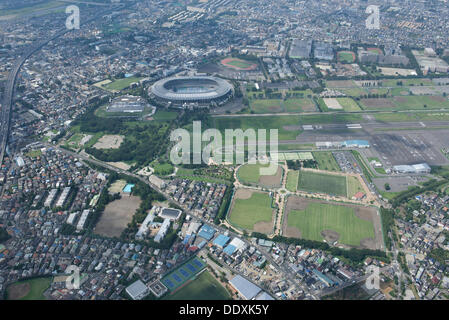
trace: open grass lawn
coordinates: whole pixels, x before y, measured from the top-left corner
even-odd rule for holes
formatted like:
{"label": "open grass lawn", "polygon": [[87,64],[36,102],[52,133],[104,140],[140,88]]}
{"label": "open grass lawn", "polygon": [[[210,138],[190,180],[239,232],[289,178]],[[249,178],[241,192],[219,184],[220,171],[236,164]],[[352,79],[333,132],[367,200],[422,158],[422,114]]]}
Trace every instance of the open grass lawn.
{"label": "open grass lawn", "polygon": [[341,170],[332,153],[333,152],[312,152],[313,156],[316,161],[317,161],[318,165],[318,169],[328,171],[341,171]]}
{"label": "open grass lawn", "polygon": [[364,192],[364,190],[361,185],[359,181],[356,177],[350,176],[348,176],[347,179],[347,188],[348,198],[350,198],[350,199],[358,192]]}
{"label": "open grass lawn", "polygon": [[254,100],[250,100],[250,104],[251,110],[258,114],[267,113],[276,113],[283,112],[283,109],[281,105],[281,100],[277,99],[258,99]]}
{"label": "open grass lawn", "polygon": [[350,88],[340,89],[339,91],[346,94],[347,96],[354,97],[358,97],[366,95],[369,92],[363,88],[353,87],[355,88]]}
{"label": "open grass lawn", "polygon": [[225,288],[207,271],[203,271],[199,276],[177,291],[170,295],[164,299],[171,300],[229,300],[231,297]]}
{"label": "open grass lawn", "polygon": [[374,238],[374,228],[372,222],[358,218],[355,214],[355,210],[353,208],[341,205],[318,203],[313,202],[309,204],[305,210],[293,210],[288,213],[288,226],[297,228],[301,233],[301,238],[317,241],[321,241],[325,238],[320,233],[325,230],[331,230],[337,232],[340,236],[338,241],[341,243],[354,246],[359,246],[362,239],[367,238]]}
{"label": "open grass lawn", "polygon": [[289,170],[288,173],[287,177],[286,188],[288,191],[295,192],[297,191],[297,188],[299,176],[299,171],[295,170]]}
{"label": "open grass lawn", "polygon": [[251,198],[245,199],[234,199],[234,205],[228,219],[230,223],[238,227],[249,230],[253,230],[256,223],[261,222],[272,222],[273,209],[271,206],[272,199],[270,197],[268,193],[252,192]]}
{"label": "open grass lawn", "polygon": [[142,79],[144,78],[142,77],[128,77],[130,78],[125,78],[114,80],[114,81],[103,86],[101,87],[103,88],[110,91],[119,91],[124,89],[130,86],[131,84],[132,83],[137,82]]}
{"label": "open grass lawn", "polygon": [[173,120],[177,118],[178,113],[173,111],[168,111],[158,110],[153,117],[155,121],[169,121]]}
{"label": "open grass lawn", "polygon": [[46,299],[43,294],[49,287],[52,281],[52,277],[43,277],[41,278],[36,278],[17,282],[10,285],[7,290],[7,295],[9,300],[44,300]]}
{"label": "open grass lawn", "polygon": [[309,112],[316,111],[315,103],[310,99],[306,98],[291,98],[284,101],[283,100],[283,105],[286,112]]}
{"label": "open grass lawn", "polygon": [[342,107],[343,107],[343,110],[348,112],[361,111],[361,109],[358,105],[353,99],[349,98],[337,98],[337,100]]}
{"label": "open grass lawn", "polygon": [[299,190],[303,190],[309,192],[323,193],[332,195],[342,196],[347,197],[346,177],[342,176],[337,176],[319,173],[313,172],[301,171],[299,175],[298,188]]}
{"label": "open grass lawn", "polygon": [[384,99],[362,99],[361,102],[364,108],[368,110],[386,110],[399,111],[416,110],[420,110],[445,109],[449,109],[449,100],[442,96],[395,96],[395,97]]}

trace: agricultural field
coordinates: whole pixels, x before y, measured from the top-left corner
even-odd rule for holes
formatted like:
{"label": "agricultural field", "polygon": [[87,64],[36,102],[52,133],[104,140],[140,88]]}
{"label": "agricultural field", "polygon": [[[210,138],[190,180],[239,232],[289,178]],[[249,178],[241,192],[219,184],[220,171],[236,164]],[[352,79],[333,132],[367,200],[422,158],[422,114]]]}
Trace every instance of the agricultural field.
{"label": "agricultural field", "polygon": [[203,271],[202,273],[172,294],[166,297],[165,299],[170,300],[227,300],[231,299],[230,295],[224,287],[207,271]]}
{"label": "agricultural field", "polygon": [[284,101],[283,100],[283,104],[285,112],[311,112],[316,111],[316,107],[314,102],[310,99],[306,98],[290,98]]}
{"label": "agricultural field", "polygon": [[51,277],[43,277],[41,278],[35,278],[27,280],[20,281],[12,284],[8,286],[7,291],[7,300],[47,300],[43,294],[50,286],[52,279]]}
{"label": "agricultural field", "polygon": [[281,100],[277,99],[259,99],[253,100],[254,99],[250,100],[250,107],[253,112],[257,114],[270,113],[278,113],[283,112],[283,109],[281,104]]}
{"label": "agricultural field", "polygon": [[375,227],[380,228],[380,220],[375,209],[366,207],[352,205],[334,204],[326,201],[301,198],[296,196],[288,197],[285,211],[287,215],[283,227],[285,236],[301,238],[316,241],[325,241],[331,244],[336,242],[353,247],[376,248],[382,245],[382,237],[381,231],[375,232]]}
{"label": "agricultural field", "polygon": [[228,217],[228,221],[233,225],[239,228],[247,230],[259,232],[267,234],[271,233],[273,228],[274,209],[272,207],[272,199],[268,193],[254,191],[247,189],[238,189],[235,193]]}
{"label": "agricultural field", "polygon": [[286,189],[291,192],[296,192],[297,190],[298,181],[299,177],[299,171],[295,170],[289,170],[288,172],[286,185]]}
{"label": "agricultural field", "polygon": [[337,58],[339,62],[346,63],[351,63],[355,62],[356,57],[354,52],[350,51],[339,51],[337,54]]}
{"label": "agricultural field", "polygon": [[449,107],[449,100],[442,96],[397,96],[390,98],[368,99],[361,99],[360,101],[364,108],[370,110],[385,110],[385,109],[397,111],[415,110],[448,109]]}
{"label": "agricultural field", "polygon": [[251,185],[257,185],[265,187],[280,187],[283,172],[282,168],[278,166],[275,174],[271,175],[261,175],[259,171],[263,168],[268,168],[268,165],[256,164],[245,164],[238,169],[237,175],[240,182],[244,184]]}
{"label": "agricultural field", "polygon": [[341,170],[332,153],[333,152],[324,151],[322,152],[314,152],[312,153],[314,158],[317,163],[318,167],[319,170],[332,171],[341,171]]}
{"label": "agricultural field", "polygon": [[347,195],[346,177],[342,176],[332,175],[302,170],[299,175],[298,190],[302,190],[307,192],[316,193],[322,193],[326,194],[346,197]]}

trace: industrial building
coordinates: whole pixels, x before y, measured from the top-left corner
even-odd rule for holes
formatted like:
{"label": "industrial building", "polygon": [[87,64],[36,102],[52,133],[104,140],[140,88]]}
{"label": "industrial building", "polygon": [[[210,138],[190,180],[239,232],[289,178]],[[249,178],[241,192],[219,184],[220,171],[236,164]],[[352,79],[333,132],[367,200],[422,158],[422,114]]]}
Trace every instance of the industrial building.
{"label": "industrial building", "polygon": [[137,281],[125,288],[127,294],[134,300],[140,300],[147,296],[149,293],[149,289],[141,280],[137,280]]}
{"label": "industrial building", "polygon": [[137,96],[125,95],[114,99],[110,105],[106,107],[106,112],[125,113],[138,113],[143,112],[145,108],[148,104],[146,102],[143,98]]}
{"label": "industrial building", "polygon": [[290,58],[303,59],[309,59],[311,54],[312,46],[312,40],[304,40],[294,39],[292,43],[291,48],[289,54]]}
{"label": "industrial building", "polygon": [[431,172],[431,167],[426,163],[420,163],[422,164],[408,165],[398,165],[393,167],[393,171],[397,173],[403,173],[422,174],[427,174]]}
{"label": "industrial building", "polygon": [[230,280],[230,284],[234,287],[241,297],[242,297],[247,300],[251,300],[257,296],[262,290],[261,288],[244,278],[240,275],[236,275],[233,279]]}

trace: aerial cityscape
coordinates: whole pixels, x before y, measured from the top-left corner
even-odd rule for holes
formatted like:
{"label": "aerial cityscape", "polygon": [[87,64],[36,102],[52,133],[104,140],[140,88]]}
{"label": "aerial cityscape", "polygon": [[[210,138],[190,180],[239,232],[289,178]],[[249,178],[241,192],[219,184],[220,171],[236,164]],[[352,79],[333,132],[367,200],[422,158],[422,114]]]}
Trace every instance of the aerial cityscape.
{"label": "aerial cityscape", "polygon": [[163,300],[188,301],[215,300],[259,302],[260,314],[267,314],[269,300],[449,300],[449,1],[441,0],[0,0],[0,300],[151,300],[156,304]]}

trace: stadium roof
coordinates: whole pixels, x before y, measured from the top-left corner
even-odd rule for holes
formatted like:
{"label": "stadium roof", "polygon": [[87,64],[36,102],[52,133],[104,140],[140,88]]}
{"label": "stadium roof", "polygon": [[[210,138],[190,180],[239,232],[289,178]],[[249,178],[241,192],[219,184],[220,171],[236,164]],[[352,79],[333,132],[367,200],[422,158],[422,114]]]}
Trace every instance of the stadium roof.
{"label": "stadium roof", "polygon": [[[187,101],[210,100],[222,97],[229,93],[233,87],[229,82],[219,78],[208,76],[194,76],[192,77],[170,77],[156,82],[151,88],[151,92],[159,98],[176,101]],[[179,92],[177,90],[173,90],[177,85],[184,86],[186,90]],[[202,87],[195,88],[198,84],[202,84]]]}
{"label": "stadium roof", "polygon": [[240,293],[241,297],[242,295],[245,299],[249,300],[253,299],[261,290],[261,288],[260,288],[251,282],[239,275],[237,275],[230,281],[231,285]]}

